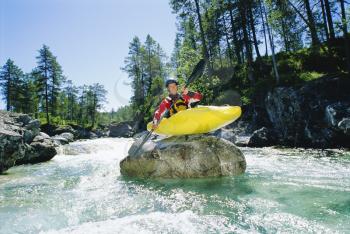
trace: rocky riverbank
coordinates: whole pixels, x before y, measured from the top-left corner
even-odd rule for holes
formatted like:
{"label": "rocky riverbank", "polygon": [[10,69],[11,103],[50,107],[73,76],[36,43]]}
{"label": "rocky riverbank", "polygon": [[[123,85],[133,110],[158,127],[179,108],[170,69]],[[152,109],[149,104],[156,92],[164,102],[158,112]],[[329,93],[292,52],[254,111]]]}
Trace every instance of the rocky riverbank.
{"label": "rocky riverbank", "polygon": [[0,174],[12,166],[29,163],[37,163],[47,161],[54,157],[56,155],[55,142],[46,134],[40,131],[40,122],[37,120],[32,118],[25,114],[20,114],[0,111]]}
{"label": "rocky riverbank", "polygon": [[58,146],[68,144],[76,140],[85,139],[92,139],[104,137],[131,137],[134,133],[131,122],[124,122],[107,126],[102,126],[97,129],[84,128],[77,125],[67,125],[63,126],[51,125],[41,125],[39,120],[31,118],[30,115],[3,111],[0,111],[0,174],[2,173],[12,166],[31,163],[37,163],[47,161],[53,158],[57,153],[56,149]]}
{"label": "rocky riverbank", "polygon": [[253,147],[259,147],[277,145],[292,147],[333,148],[350,148],[350,78],[344,75],[329,76],[308,82],[297,87],[277,87],[270,91],[262,98],[253,105],[243,106],[243,115],[241,119],[227,127],[227,129],[234,132],[236,136],[250,136],[247,145]]}

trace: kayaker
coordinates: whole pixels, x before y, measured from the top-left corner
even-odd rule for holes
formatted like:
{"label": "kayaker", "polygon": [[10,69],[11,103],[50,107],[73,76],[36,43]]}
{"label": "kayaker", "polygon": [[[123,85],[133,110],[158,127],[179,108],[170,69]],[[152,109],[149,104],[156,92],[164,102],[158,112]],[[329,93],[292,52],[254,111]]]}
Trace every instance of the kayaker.
{"label": "kayaker", "polygon": [[195,103],[200,101],[202,99],[202,95],[198,92],[193,92],[184,87],[182,90],[181,96],[178,92],[178,82],[174,79],[168,79],[165,84],[166,87],[169,93],[169,96],[164,99],[161,103],[157,110],[155,111],[154,115],[152,128],[155,129],[158,127],[159,121],[164,114],[165,114],[168,109],[169,111],[169,116],[170,116],[178,112],[186,109],[190,107],[191,103]]}

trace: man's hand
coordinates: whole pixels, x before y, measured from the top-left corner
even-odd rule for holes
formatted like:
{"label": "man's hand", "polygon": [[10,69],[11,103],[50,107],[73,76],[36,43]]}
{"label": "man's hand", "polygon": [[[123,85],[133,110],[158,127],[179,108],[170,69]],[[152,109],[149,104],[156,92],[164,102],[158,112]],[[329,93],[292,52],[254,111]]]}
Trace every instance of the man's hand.
{"label": "man's hand", "polygon": [[152,126],[152,130],[156,130],[158,128],[158,124],[154,124],[153,122]]}
{"label": "man's hand", "polygon": [[188,89],[185,87],[183,87],[182,92],[185,96],[186,95],[188,94]]}

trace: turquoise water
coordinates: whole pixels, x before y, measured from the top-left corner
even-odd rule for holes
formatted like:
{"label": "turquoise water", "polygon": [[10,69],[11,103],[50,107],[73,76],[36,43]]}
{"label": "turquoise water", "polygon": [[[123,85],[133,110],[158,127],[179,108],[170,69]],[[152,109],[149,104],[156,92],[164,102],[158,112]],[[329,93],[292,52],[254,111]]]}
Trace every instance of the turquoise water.
{"label": "turquoise water", "polygon": [[133,140],[130,139],[99,139],[82,142],[77,142],[61,149],[61,153],[48,163],[15,167],[9,170],[6,175],[0,176],[0,233],[177,233],[350,233],[350,154],[342,151],[337,152],[308,150],[264,148],[260,149],[242,148],[247,160],[247,169],[246,174],[236,177],[209,179],[147,181],[126,179],[121,176],[119,170],[119,162],[124,156]]}

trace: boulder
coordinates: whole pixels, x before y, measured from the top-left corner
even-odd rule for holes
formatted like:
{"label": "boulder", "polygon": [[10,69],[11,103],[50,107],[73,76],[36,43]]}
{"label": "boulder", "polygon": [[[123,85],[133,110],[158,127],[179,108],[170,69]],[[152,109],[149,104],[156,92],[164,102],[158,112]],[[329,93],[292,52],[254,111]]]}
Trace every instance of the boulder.
{"label": "boulder", "polygon": [[91,139],[91,131],[85,128],[80,127],[76,127],[78,128],[75,128],[76,132],[76,138],[79,139]]}
{"label": "boulder", "polygon": [[349,93],[350,87],[350,80],[348,77],[334,76],[330,76],[307,82],[299,87],[277,87],[267,94],[265,101],[265,107],[271,124],[271,128],[277,135],[277,144],[288,146],[327,148],[350,147],[350,139],[346,129],[346,119],[350,119],[350,97]]}
{"label": "boulder", "polygon": [[52,139],[46,134],[40,132],[40,122],[31,118],[29,115],[9,112],[4,111],[0,111],[0,173],[15,165],[27,163],[32,163],[41,162],[49,160],[56,155],[55,145]]}
{"label": "boulder", "polygon": [[47,161],[53,158],[57,153],[56,149],[55,148],[56,145],[53,139],[48,135],[46,133],[40,132],[33,140],[30,144],[31,145],[26,145],[26,150],[23,156],[17,160],[16,161],[16,165],[28,164],[29,163],[31,164],[43,162]]}
{"label": "boulder", "polygon": [[16,160],[25,152],[25,148],[23,143],[22,145],[22,138],[20,134],[16,132],[9,130],[4,129],[0,124],[0,173],[15,165]]}
{"label": "boulder", "polygon": [[68,132],[63,132],[65,133],[61,133],[59,136],[59,137],[64,138],[69,142],[73,142],[74,140],[74,135],[72,133]]}
{"label": "boulder", "polygon": [[244,173],[246,168],[246,161],[241,151],[232,143],[224,139],[206,135],[194,135],[190,136],[186,136],[172,137],[161,140],[154,143],[153,147],[144,150],[138,155],[130,155],[121,161],[120,166],[122,174],[127,176],[143,178],[188,178],[215,177],[237,175]]}
{"label": "boulder", "polygon": [[62,133],[58,135],[53,136],[52,138],[57,145],[65,145],[70,143],[68,142],[73,142],[74,140],[74,135],[72,133],[68,132],[63,132],[65,133]]}
{"label": "boulder", "polygon": [[50,139],[50,136],[47,134],[43,132],[40,132],[33,140],[33,142],[43,142],[45,138],[46,139]]}
{"label": "boulder", "polygon": [[76,135],[76,131],[73,128],[72,126],[68,125],[62,125],[64,126],[59,126],[54,130],[53,131],[53,135],[59,135],[63,133],[69,133],[73,135],[73,137],[75,133]]}
{"label": "boulder", "polygon": [[[29,115],[25,114],[16,114],[18,115],[14,115],[16,120],[16,122],[21,122],[23,127],[25,125],[26,125],[31,121],[32,121],[31,117]],[[40,128],[40,125],[39,126]]]}
{"label": "boulder", "polygon": [[[341,131],[343,132],[344,131],[343,127],[340,127],[340,122],[341,122],[346,119],[350,119],[350,105],[347,103],[342,102],[339,102],[328,105],[325,110],[325,115],[326,123],[327,121],[329,127],[331,127],[335,130]],[[345,121],[341,126],[344,126]]]}
{"label": "boulder", "polygon": [[49,139],[45,139],[44,141],[40,142],[32,142],[27,148],[23,158],[21,158],[16,161],[16,165],[28,164],[28,163],[32,164],[37,163],[44,162],[52,159],[57,153],[55,146],[56,146],[53,140],[51,138]]}
{"label": "boulder", "polygon": [[271,146],[276,144],[276,138],[273,132],[274,131],[272,131],[265,127],[264,127],[260,129],[253,132],[253,133],[249,140],[248,145],[250,147],[260,147]]}
{"label": "boulder", "polygon": [[134,133],[133,129],[130,123],[131,122],[122,122],[115,124],[111,124],[109,127],[109,137],[131,137]]}
{"label": "boulder", "polygon": [[342,130],[344,133],[345,134],[349,136],[350,136],[350,118],[345,118],[338,123],[338,128]]}
{"label": "boulder", "polygon": [[40,127],[40,121],[36,119],[32,120],[31,119],[25,127],[27,129],[32,130],[39,129]]}
{"label": "boulder", "polygon": [[65,138],[58,135],[54,136],[52,138],[57,145],[64,145],[69,144],[69,141]]}
{"label": "boulder", "polygon": [[98,138],[107,137],[108,136],[107,131],[106,131],[102,129],[95,129],[97,130],[93,130],[93,132]]}
{"label": "boulder", "polygon": [[295,142],[295,137],[298,131],[298,124],[302,122],[303,118],[303,114],[297,91],[292,88],[288,87],[288,88],[281,87],[277,88],[268,94],[266,98],[266,109],[270,119],[271,123],[273,123],[273,128],[278,132],[279,138],[284,140],[282,141],[292,146]]}

